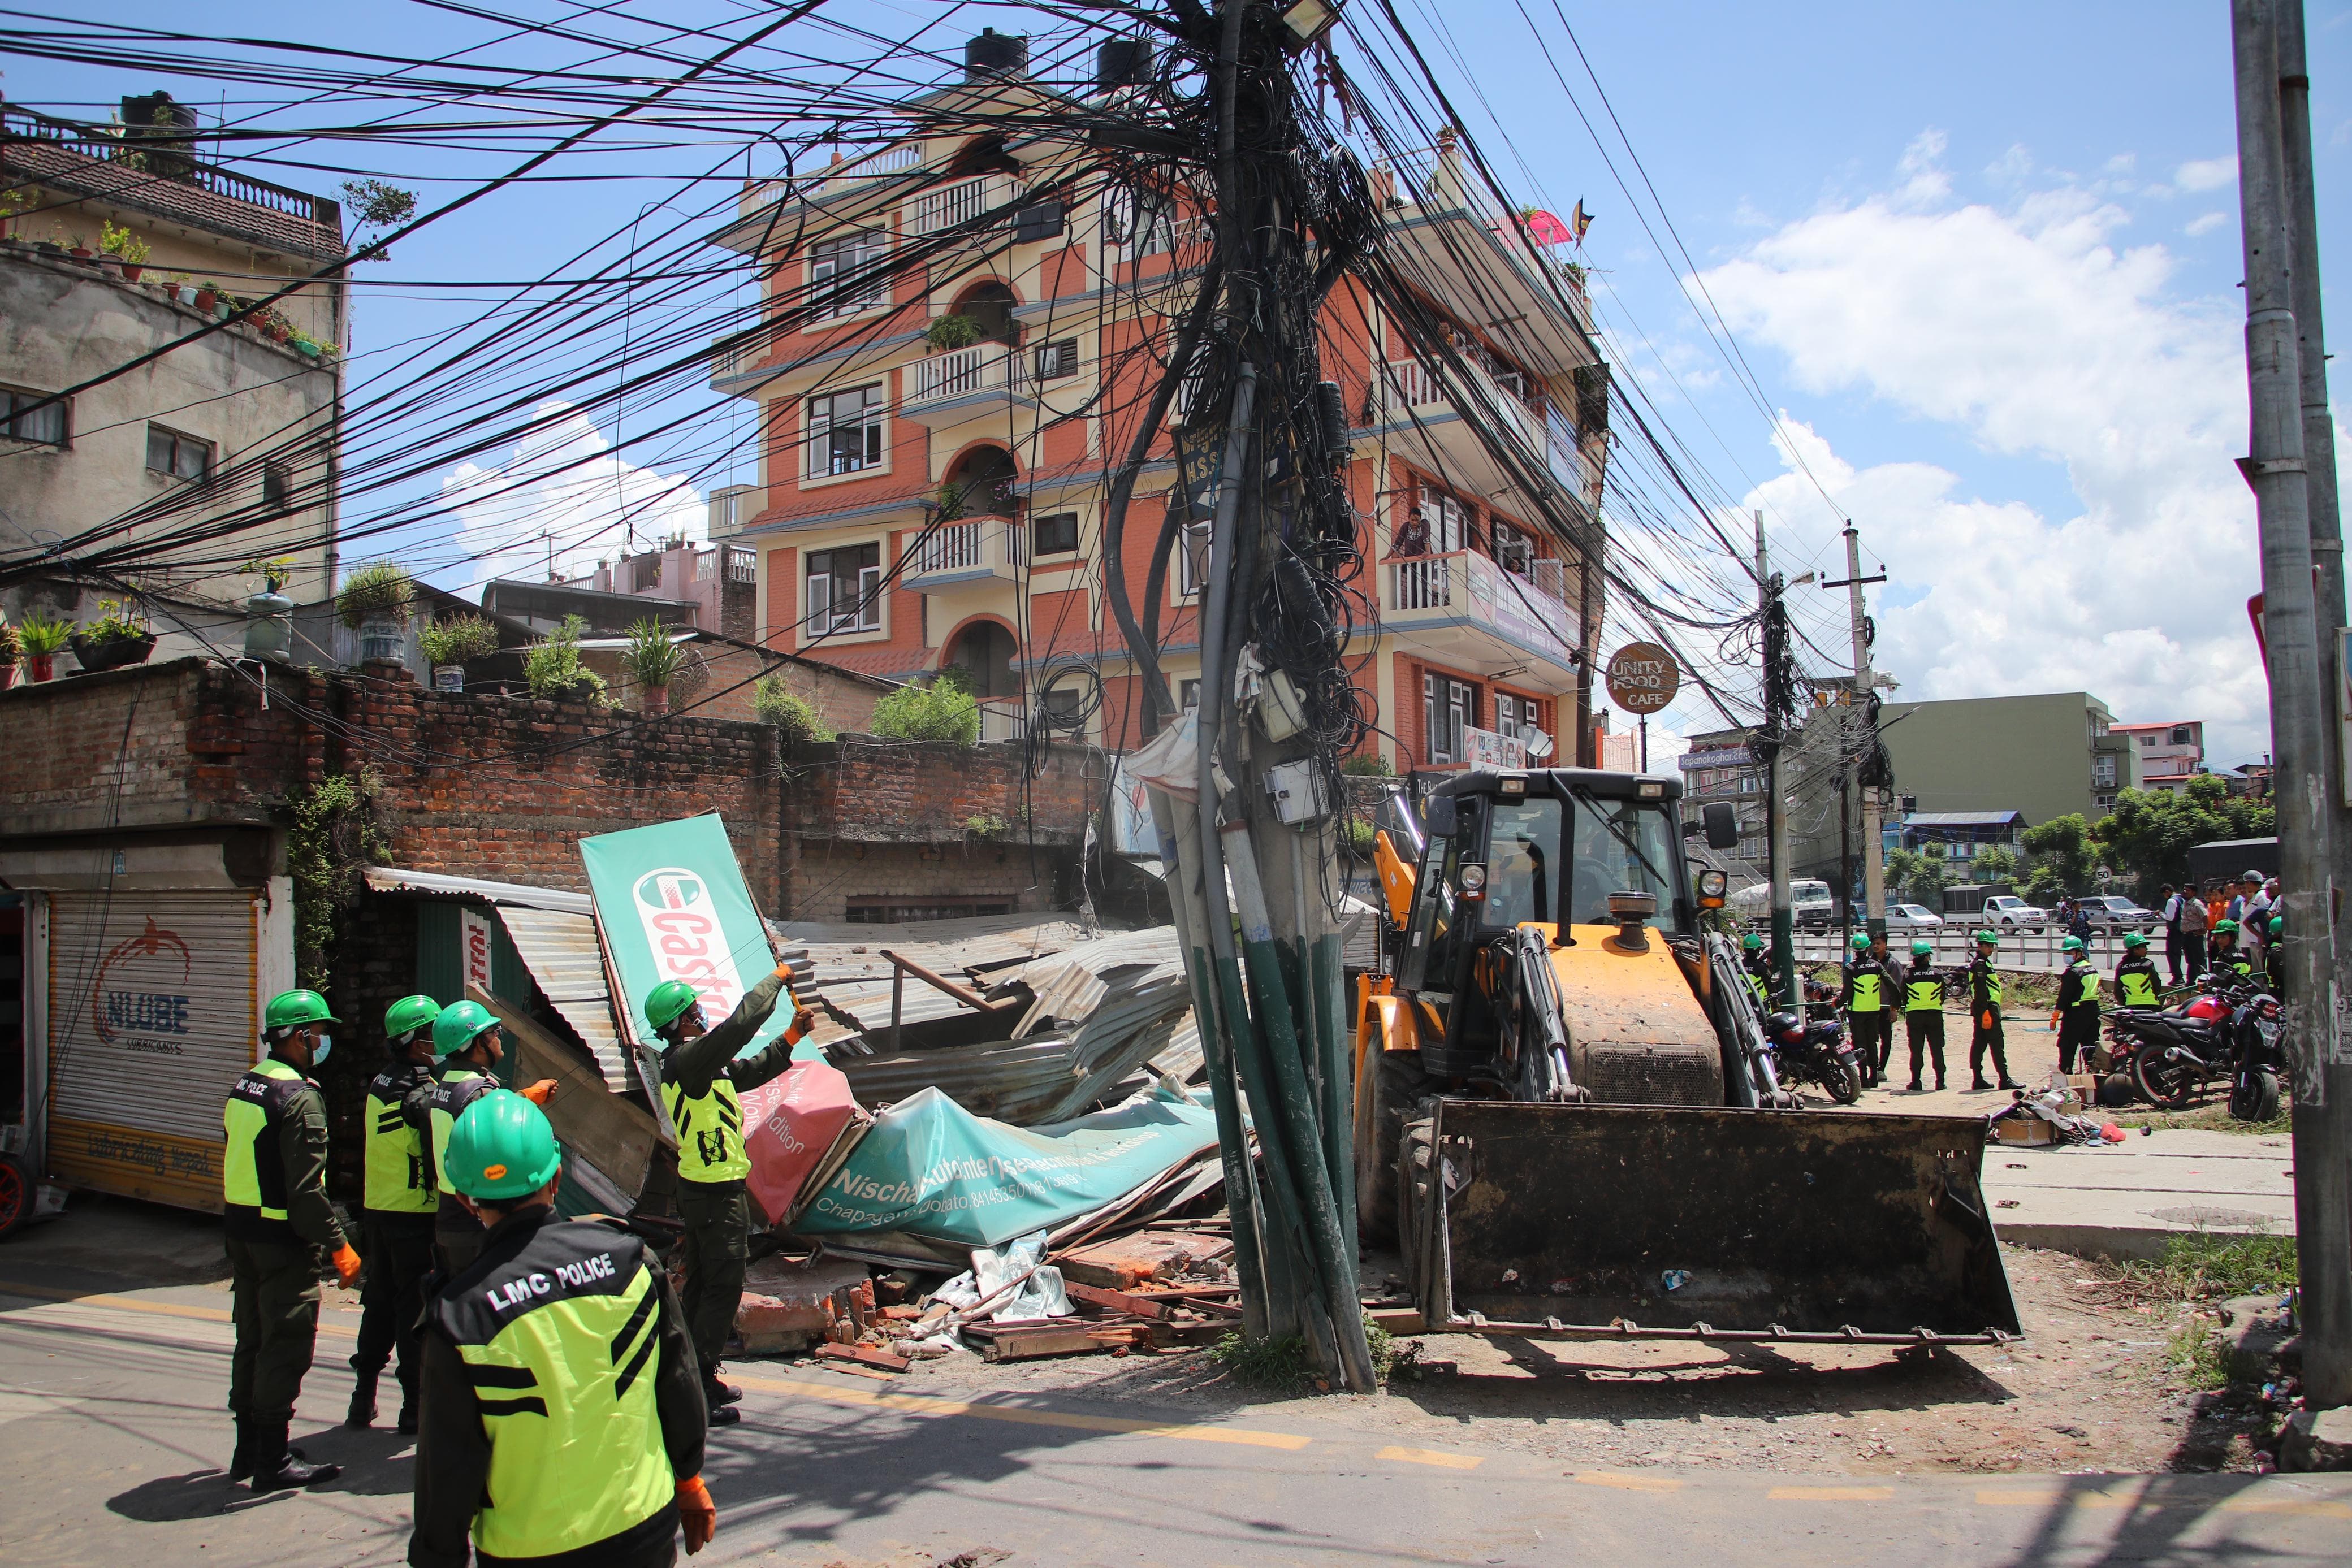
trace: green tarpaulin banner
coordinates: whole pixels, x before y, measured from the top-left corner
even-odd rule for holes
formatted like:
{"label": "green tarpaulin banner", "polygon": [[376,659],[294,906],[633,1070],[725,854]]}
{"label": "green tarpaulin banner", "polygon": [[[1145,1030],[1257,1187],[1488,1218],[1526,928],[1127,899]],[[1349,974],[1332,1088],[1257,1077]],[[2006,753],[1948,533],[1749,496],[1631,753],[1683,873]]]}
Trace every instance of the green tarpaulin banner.
{"label": "green tarpaulin banner", "polygon": [[[579,841],[600,925],[617,971],[635,1036],[656,1044],[643,1005],[656,985],[682,978],[700,992],[705,1019],[713,1025],[731,1012],[748,988],[775,967],[772,949],[719,817],[714,813],[586,838]],[[740,1054],[749,1055],[766,1046],[791,1023],[791,1009],[782,1005]]]}
{"label": "green tarpaulin banner", "polygon": [[997,1246],[1038,1229],[1055,1228],[1137,1190],[1158,1176],[1218,1147],[1213,1113],[1198,1103],[1154,1095],[1065,1123],[1022,1128],[976,1116],[932,1086],[885,1110],[793,1228],[810,1235],[894,1230],[962,1248]]}

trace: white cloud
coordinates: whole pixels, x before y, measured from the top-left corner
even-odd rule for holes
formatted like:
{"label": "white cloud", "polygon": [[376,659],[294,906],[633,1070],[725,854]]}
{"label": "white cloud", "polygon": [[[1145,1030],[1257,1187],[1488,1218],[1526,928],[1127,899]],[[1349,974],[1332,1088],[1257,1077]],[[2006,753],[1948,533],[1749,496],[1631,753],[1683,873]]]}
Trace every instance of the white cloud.
{"label": "white cloud", "polygon": [[2193,220],[2184,227],[2184,234],[2191,237],[2198,237],[2220,228],[2229,221],[2228,214],[2222,212],[2217,211],[2205,214]]}
{"label": "white cloud", "polygon": [[2238,159],[2233,155],[2189,162],[2179,166],[2174,174],[2174,183],[2181,191],[2199,192],[2219,189],[2235,183],[2238,172]]}
{"label": "white cloud", "polygon": [[2068,184],[2026,193],[2006,209],[1918,199],[1931,174],[1916,142],[1902,157],[1892,193],[1790,223],[1705,279],[1736,330],[1786,354],[1793,383],[1811,392],[1863,391],[1911,414],[1954,426],[1988,451],[2063,464],[2080,511],[2053,517],[2021,501],[1978,496],[1960,476],[1935,464],[1895,461],[1858,469],[1806,423],[1788,423],[1783,473],[1746,499],[1792,525],[1800,555],[1832,540],[1843,515],[1860,521],[1867,551],[1887,562],[1894,591],[1879,603],[1879,658],[1910,696],[1937,698],[2087,688],[2130,718],[2204,717],[2217,756],[2246,756],[2267,747],[2266,693],[2242,605],[2260,584],[2251,498],[2231,463],[2245,441],[2245,382],[2237,299],[2187,299],[2169,290],[2174,261],[2161,245],[2119,249],[2110,242],[2129,214]]}
{"label": "white cloud", "polygon": [[507,458],[486,466],[467,461],[444,477],[441,496],[460,520],[455,538],[470,586],[500,577],[544,580],[551,555],[557,571],[580,576],[602,559],[616,557],[633,538],[639,549],[654,539],[669,536],[707,537],[708,511],[685,476],[661,474],[611,455],[609,441],[587,416],[568,403],[551,400],[534,411],[542,426],[520,441]]}

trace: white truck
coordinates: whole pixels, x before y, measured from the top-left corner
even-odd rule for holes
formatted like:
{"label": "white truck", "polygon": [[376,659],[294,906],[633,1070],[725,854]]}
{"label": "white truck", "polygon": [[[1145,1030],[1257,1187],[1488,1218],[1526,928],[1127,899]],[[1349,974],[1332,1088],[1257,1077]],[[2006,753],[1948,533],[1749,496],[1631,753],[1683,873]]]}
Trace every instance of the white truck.
{"label": "white truck", "polygon": [[[1837,908],[1828,883],[1818,879],[1793,879],[1790,885],[1792,913],[1796,927],[1826,929],[1838,924]],[[1727,910],[1745,922],[1769,926],[1772,907],[1770,884],[1766,881],[1740,890],[1727,899]]]}
{"label": "white truck", "polygon": [[2047,910],[2028,904],[2021,898],[2009,895],[1996,895],[1986,899],[1983,911],[1985,924],[1994,930],[2004,933],[2025,932],[2040,933],[2048,926],[2051,917]]}

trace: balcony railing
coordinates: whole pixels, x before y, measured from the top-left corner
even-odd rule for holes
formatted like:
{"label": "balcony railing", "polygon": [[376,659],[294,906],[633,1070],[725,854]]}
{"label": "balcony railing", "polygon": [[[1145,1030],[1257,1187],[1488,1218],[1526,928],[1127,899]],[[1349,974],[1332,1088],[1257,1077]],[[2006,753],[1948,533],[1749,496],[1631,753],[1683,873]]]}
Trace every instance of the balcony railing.
{"label": "balcony railing", "polygon": [[118,135],[10,105],[0,108],[0,143],[24,141],[36,142],[175,183],[194,185],[218,195],[309,221],[331,229],[341,241],[341,206],[337,201],[287,188],[194,159],[191,150],[199,134],[194,127],[180,131],[138,127]]}
{"label": "balcony railing", "polygon": [[984,697],[977,700],[981,724],[980,739],[982,743],[1025,739],[1028,732],[1028,714],[1019,697]]}
{"label": "balcony railing", "polygon": [[1001,516],[963,519],[939,526],[916,544],[908,567],[908,585],[920,590],[926,579],[951,578],[961,581],[985,575],[1011,580],[1026,559],[1026,531],[1016,521]]}
{"label": "balcony railing", "polygon": [[973,395],[986,391],[1015,391],[1024,386],[1028,379],[1023,351],[991,342],[919,361],[912,363],[913,383],[908,393],[908,402],[929,402]]}
{"label": "balcony railing", "polygon": [[1565,667],[1580,639],[1579,610],[1569,600],[1569,578],[1565,562],[1550,559],[1533,560],[1526,577],[1507,570],[1482,553],[1461,551],[1443,555],[1392,558],[1388,561],[1386,611],[1402,619],[1457,620],[1483,627]]}
{"label": "balcony railing", "polygon": [[857,181],[903,172],[919,166],[923,159],[923,145],[919,140],[879,149],[848,161],[827,173],[827,184],[842,187],[853,186]]}
{"label": "balcony railing", "polygon": [[920,193],[904,207],[906,231],[909,235],[931,234],[971,223],[988,211],[1018,201],[1027,189],[1024,183],[1003,175],[982,175]]}
{"label": "balcony railing", "polygon": [[1402,423],[1409,411],[1450,410],[1468,420],[1490,409],[1530,455],[1545,451],[1544,415],[1483,367],[1465,358],[1448,370],[1473,406],[1465,409],[1450,402],[1441,379],[1418,360],[1388,362],[1383,368],[1383,419],[1390,423]]}

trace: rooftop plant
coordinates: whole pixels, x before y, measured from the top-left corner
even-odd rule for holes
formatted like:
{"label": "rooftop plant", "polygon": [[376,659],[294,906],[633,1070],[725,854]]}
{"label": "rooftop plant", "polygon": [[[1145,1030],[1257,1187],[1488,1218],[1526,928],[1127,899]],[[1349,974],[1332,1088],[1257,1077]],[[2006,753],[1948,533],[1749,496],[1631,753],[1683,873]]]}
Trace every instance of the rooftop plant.
{"label": "rooftop plant", "polygon": [[389,559],[366,562],[349,574],[337,596],[338,616],[347,627],[356,630],[368,619],[382,615],[403,626],[408,622],[415,587],[408,570]]}
{"label": "rooftop plant", "polygon": [[425,657],[435,665],[457,665],[495,653],[500,646],[497,628],[489,620],[478,614],[460,614],[424,627],[418,636]]}

